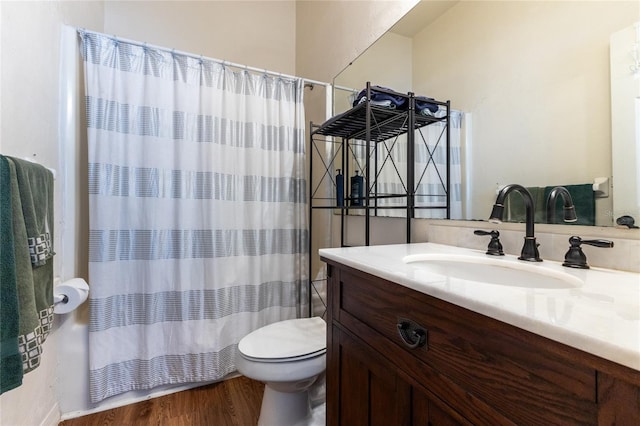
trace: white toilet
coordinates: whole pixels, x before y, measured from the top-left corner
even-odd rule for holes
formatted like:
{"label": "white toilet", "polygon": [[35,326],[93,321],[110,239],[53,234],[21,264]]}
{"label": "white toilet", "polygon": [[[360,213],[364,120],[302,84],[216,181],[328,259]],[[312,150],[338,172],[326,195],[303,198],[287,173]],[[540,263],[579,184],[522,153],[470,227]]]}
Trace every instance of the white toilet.
{"label": "white toilet", "polygon": [[241,339],[238,345],[240,355],[236,361],[237,370],[246,377],[266,383],[258,426],[283,426],[304,425],[310,414],[309,388],[324,371],[326,367],[326,323],[321,317],[287,320],[273,323],[256,330]]}

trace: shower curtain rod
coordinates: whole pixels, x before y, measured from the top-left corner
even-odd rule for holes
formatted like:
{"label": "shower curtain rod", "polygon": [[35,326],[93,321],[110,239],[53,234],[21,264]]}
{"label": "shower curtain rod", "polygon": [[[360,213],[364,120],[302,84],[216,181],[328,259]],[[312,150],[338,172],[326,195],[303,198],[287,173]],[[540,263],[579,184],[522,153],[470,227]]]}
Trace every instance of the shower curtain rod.
{"label": "shower curtain rod", "polygon": [[114,39],[118,41],[131,44],[142,47],[146,47],[171,53],[174,53],[190,57],[196,59],[202,59],[219,63],[225,66],[230,66],[236,68],[267,74],[272,76],[293,79],[301,78],[306,83],[313,85],[315,84],[327,87],[331,85],[330,83],[313,80],[306,78],[294,76],[240,64],[214,58],[206,57],[204,56],[155,45],[148,43],[124,38],[95,31],[86,30],[85,28],[76,27],[76,31],[80,32],[84,32],[97,34]]}
{"label": "shower curtain rod", "polygon": [[333,86],[333,87],[338,90],[341,90],[355,92],[360,92],[358,91],[362,89],[357,89],[344,86],[336,85]]}

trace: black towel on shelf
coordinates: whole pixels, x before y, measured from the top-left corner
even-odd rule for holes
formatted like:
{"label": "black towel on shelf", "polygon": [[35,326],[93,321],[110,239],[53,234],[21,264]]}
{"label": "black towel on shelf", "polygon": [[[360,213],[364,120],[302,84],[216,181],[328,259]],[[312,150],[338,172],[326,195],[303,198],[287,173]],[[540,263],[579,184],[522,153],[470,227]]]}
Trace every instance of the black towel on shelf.
{"label": "black towel on shelf", "polygon": [[438,105],[434,103],[435,99],[422,96],[416,96],[415,99],[415,109],[417,114],[424,115],[431,115],[435,114],[438,110]]}
{"label": "black towel on shelf", "polygon": [[[409,106],[408,97],[404,95],[394,95],[380,91],[392,91],[394,90],[380,86],[371,86],[370,89],[372,105],[381,106],[391,109],[406,110]],[[439,108],[434,99],[424,96],[415,96],[415,110],[416,114],[428,116],[432,116],[437,112]],[[367,100],[367,91],[363,88],[353,101],[352,106],[354,107]]]}
{"label": "black towel on shelf", "polygon": [[[380,86],[370,86],[371,97],[371,101],[381,102],[384,101],[390,101],[394,109],[407,109],[407,97],[398,95],[398,96],[382,92],[379,90],[394,91],[391,89]],[[360,103],[365,101],[367,93],[366,89],[362,89],[359,93],[353,102],[352,106],[354,107]]]}

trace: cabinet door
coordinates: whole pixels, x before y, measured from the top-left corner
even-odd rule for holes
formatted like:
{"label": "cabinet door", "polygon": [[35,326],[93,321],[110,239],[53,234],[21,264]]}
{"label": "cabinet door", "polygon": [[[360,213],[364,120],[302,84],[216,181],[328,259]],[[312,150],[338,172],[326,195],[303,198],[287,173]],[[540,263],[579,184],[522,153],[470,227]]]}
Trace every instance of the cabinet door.
{"label": "cabinet door", "polygon": [[[336,390],[337,398],[332,398],[334,402],[328,401],[327,412],[328,424],[336,424],[348,426],[365,425],[379,425],[383,426],[394,425],[410,425],[410,386],[403,382],[393,368],[389,368],[384,359],[371,350],[369,346],[334,325],[332,335],[333,341],[332,349],[336,362],[332,367],[338,369],[339,374],[333,374],[329,370],[327,376],[327,388]],[[337,379],[338,383],[329,383]],[[333,423],[332,419],[337,419],[337,423]]]}
{"label": "cabinet door", "polygon": [[402,426],[403,425],[438,426],[471,425],[446,405],[430,397],[421,389],[410,384],[390,361],[375,352],[365,343],[334,325],[333,330],[333,348],[337,362],[331,368],[339,369],[339,374],[327,374],[327,381],[335,380],[339,383],[328,383],[328,388],[337,389],[338,396],[328,403],[328,424],[351,426],[360,425]]}

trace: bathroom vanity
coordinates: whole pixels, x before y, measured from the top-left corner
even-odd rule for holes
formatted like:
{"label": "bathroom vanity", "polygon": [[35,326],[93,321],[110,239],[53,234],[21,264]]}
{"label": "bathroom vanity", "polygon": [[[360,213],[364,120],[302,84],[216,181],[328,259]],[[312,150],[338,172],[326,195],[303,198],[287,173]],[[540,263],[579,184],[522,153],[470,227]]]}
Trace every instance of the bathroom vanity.
{"label": "bathroom vanity", "polygon": [[[603,270],[572,270],[548,261],[532,265],[509,256],[487,262],[484,252],[426,243],[319,250],[328,267],[327,425],[377,424],[382,425],[548,425],[597,424],[640,425],[640,274]],[[548,287],[534,281],[541,275],[551,283]],[[456,275],[456,270],[471,270],[471,276]],[[493,280],[504,269],[509,275]],[[523,280],[511,285],[509,276]]]}

